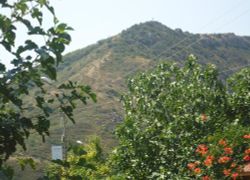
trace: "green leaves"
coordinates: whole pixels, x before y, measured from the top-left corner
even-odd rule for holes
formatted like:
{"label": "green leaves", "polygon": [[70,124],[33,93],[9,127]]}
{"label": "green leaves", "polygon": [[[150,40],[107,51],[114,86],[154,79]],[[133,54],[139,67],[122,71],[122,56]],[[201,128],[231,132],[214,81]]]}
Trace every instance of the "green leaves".
{"label": "green leaves", "polygon": [[34,34],[41,35],[46,35],[46,31],[45,33],[44,29],[40,28],[42,27],[37,26],[35,27],[30,27],[29,30],[30,30],[28,34],[31,35],[36,35]]}
{"label": "green leaves", "polygon": [[25,0],[23,0],[19,1],[19,2],[15,4],[15,11],[21,11],[21,15],[25,15],[29,8],[28,9],[28,5],[27,5]]}
{"label": "green leaves", "polygon": [[38,21],[40,25],[42,25],[43,17],[43,15],[41,11],[37,8],[33,8],[31,14],[32,18],[38,19],[36,20]]}
{"label": "green leaves", "polygon": [[235,83],[234,88],[224,84],[219,80],[216,68],[212,65],[202,66],[198,64],[196,59],[192,54],[186,61],[184,67],[180,67],[175,64],[169,63],[161,64],[153,70],[147,73],[143,73],[138,75],[129,81],[129,92],[122,99],[125,110],[125,120],[117,129],[116,133],[120,143],[113,158],[113,167],[131,178],[144,179],[151,177],[155,179],[162,177],[166,179],[174,179],[177,177],[188,177],[186,165],[194,153],[196,145],[206,143],[209,137],[217,134],[217,132],[226,132],[227,128],[232,125],[237,127],[242,126],[249,129],[249,113],[250,105],[248,97],[250,84],[248,71],[244,70],[234,77],[231,82]]}
{"label": "green leaves", "polygon": [[30,40],[26,40],[25,42],[25,46],[19,46],[19,47],[16,52],[17,55],[19,55],[24,52],[26,52],[28,50],[32,50],[38,48],[37,44]]}
{"label": "green leaves", "polygon": [[31,158],[18,158],[18,162],[20,167],[21,167],[21,168],[23,171],[28,164],[33,170],[36,168],[35,161]]}
{"label": "green leaves", "polygon": [[67,24],[63,23],[59,24],[58,24],[55,29],[55,33],[56,32],[60,34],[64,33],[66,29],[67,30],[73,30],[73,28],[69,27]]}
{"label": "green leaves", "polygon": [[57,75],[56,68],[52,66],[46,66],[48,67],[44,69],[43,72],[48,75],[49,78],[53,80],[56,80],[57,79]]}
{"label": "green leaves", "polygon": [[6,69],[5,65],[1,63],[0,64],[0,73],[4,72]]}
{"label": "green leaves", "polygon": [[[8,166],[0,166],[0,179],[1,178],[4,180],[12,179],[14,175],[14,171],[12,167]],[[2,164],[0,161],[0,165]]]}
{"label": "green leaves", "polygon": [[72,145],[69,149],[67,153],[67,159],[62,161],[61,160],[51,161],[56,164],[50,164],[50,165],[47,169],[47,177],[50,179],[101,179],[105,179],[110,174],[110,170],[109,169],[103,160],[102,148],[101,150],[100,145],[100,144],[99,140],[95,139],[86,144],[82,145]]}
{"label": "green leaves", "polygon": [[65,167],[70,167],[70,166],[69,162],[57,159],[58,160],[52,160],[52,162]]}
{"label": "green leaves", "polygon": [[[4,7],[9,14],[4,14],[0,11],[0,45],[12,64],[13,68],[9,70],[5,68],[4,64],[0,63],[0,156],[0,170],[2,166],[2,163],[6,160],[16,151],[16,148],[19,144],[25,151],[25,139],[31,135],[30,131],[37,132],[45,140],[45,136],[49,136],[50,120],[50,116],[58,109],[74,123],[73,113],[76,106],[76,101],[81,100],[85,105],[88,99],[96,100],[95,95],[88,86],[84,86],[71,82],[67,89],[56,89],[57,70],[58,66],[62,61],[62,55],[66,46],[70,43],[71,38],[68,32],[73,29],[66,24],[60,22],[55,15],[54,8],[49,5],[49,1],[45,0],[38,0],[34,1],[28,0],[9,1],[5,0],[0,0],[1,7]],[[25,37],[28,36],[24,43],[17,46],[16,39],[21,36]],[[43,81],[43,77],[47,77],[55,82],[55,86],[49,84],[45,86],[46,82]],[[46,8],[52,14],[52,19],[49,15],[45,17],[43,13]],[[20,162],[22,169],[26,163],[31,164],[29,160]],[[19,26],[27,27],[21,32]],[[43,39],[44,41],[38,43],[37,39]],[[51,89],[57,93],[50,93]],[[43,25],[46,20],[46,27]]]}
{"label": "green leaves", "polygon": [[76,155],[80,156],[85,155],[87,154],[86,150],[85,150],[80,146],[73,146],[68,150],[72,150],[72,152]]}
{"label": "green leaves", "polygon": [[3,34],[2,35],[1,33],[2,37],[0,40],[2,39],[2,41],[0,41],[0,45],[2,45],[6,50],[10,52],[11,51],[11,47],[14,46],[15,41],[16,37],[16,36],[15,32],[16,28],[12,23],[10,18],[4,15],[0,14],[0,30],[1,30]]}

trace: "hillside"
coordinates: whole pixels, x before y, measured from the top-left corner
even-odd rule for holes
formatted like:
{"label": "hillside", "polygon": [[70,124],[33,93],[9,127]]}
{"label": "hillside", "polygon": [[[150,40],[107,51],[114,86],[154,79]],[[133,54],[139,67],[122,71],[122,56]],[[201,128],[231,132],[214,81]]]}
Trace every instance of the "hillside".
{"label": "hillside", "polygon": [[[89,84],[93,88],[97,95],[99,103],[95,104],[90,103],[86,106],[82,106],[78,108],[75,115],[76,121],[76,126],[69,122],[67,124],[67,142],[72,143],[79,139],[85,141],[89,135],[96,135],[101,136],[104,147],[107,149],[115,145],[113,131],[116,125],[122,121],[122,107],[119,101],[120,95],[126,92],[126,81],[129,77],[138,72],[148,70],[163,61],[176,61],[181,64],[187,56],[192,53],[198,57],[200,63],[213,63],[222,71],[221,78],[225,78],[230,74],[244,66],[249,65],[250,61],[250,37],[246,36],[237,36],[231,33],[225,34],[192,34],[179,29],[173,30],[158,22],[152,21],[133,26],[117,35],[101,41],[95,44],[68,54],[64,58],[64,63],[59,69],[58,81],[61,82],[68,80],[78,81],[85,84]],[[27,153],[37,158],[50,159],[50,143],[60,143],[61,126],[59,114],[55,114],[52,120],[51,137],[47,139],[47,143],[43,144],[40,138],[32,138],[29,142],[30,146]]]}

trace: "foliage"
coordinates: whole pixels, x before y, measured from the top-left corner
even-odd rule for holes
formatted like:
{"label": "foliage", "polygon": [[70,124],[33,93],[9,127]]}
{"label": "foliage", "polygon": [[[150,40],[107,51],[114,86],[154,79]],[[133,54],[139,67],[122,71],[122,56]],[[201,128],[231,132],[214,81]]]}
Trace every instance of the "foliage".
{"label": "foliage", "polygon": [[213,135],[208,137],[208,144],[200,144],[195,151],[195,161],[188,163],[187,167],[190,171],[191,177],[201,177],[209,179],[236,179],[240,174],[243,170],[245,163],[250,162],[250,136],[248,133],[250,132],[250,128],[232,125],[234,126],[231,126],[223,132],[218,132]]}
{"label": "foliage", "polygon": [[108,175],[110,174],[110,170],[108,166],[105,162],[99,140],[96,138],[91,141],[86,145],[78,145],[72,146],[69,150],[67,158],[68,159],[63,161],[59,160],[54,161],[54,163],[49,166],[47,170],[47,175],[44,179],[56,180],[77,179],[81,180],[82,179],[105,179],[103,178],[111,179],[115,179],[115,177],[109,177]]}
{"label": "foliage", "polygon": [[[16,146],[19,145],[26,150],[25,139],[29,137],[31,133],[36,132],[42,136],[44,141],[45,136],[49,135],[50,119],[50,115],[58,109],[74,122],[73,111],[75,108],[75,101],[79,99],[85,104],[90,97],[95,101],[95,97],[89,86],[83,86],[73,82],[67,82],[55,88],[55,93],[51,94],[46,90],[48,86],[43,80],[48,79],[55,84],[57,79],[57,67],[62,61],[62,54],[66,46],[70,43],[71,39],[68,31],[73,29],[66,24],[59,22],[55,15],[54,9],[47,0],[20,0],[16,1],[0,0],[1,9],[0,18],[0,48],[4,49],[1,53],[1,59],[7,60],[7,57],[11,57],[12,69],[8,70],[3,63],[0,63],[0,170],[4,161],[8,159],[16,150]],[[22,38],[25,38],[24,43],[20,43]],[[31,103],[35,106],[26,106]],[[36,91],[35,96],[31,93]],[[29,97],[29,102],[26,101],[27,97]],[[24,32],[18,30],[25,29]],[[33,113],[31,117],[31,109]]]}
{"label": "foliage", "polygon": [[5,180],[13,179],[12,178],[14,174],[14,171],[12,167],[7,165],[3,165],[1,168],[0,175],[0,179]]}
{"label": "foliage", "polygon": [[[230,132],[231,136],[239,137],[244,132],[249,132],[249,98],[249,69],[243,70],[232,78],[229,84],[225,85],[218,77],[218,73],[214,65],[208,65],[204,67],[198,64],[195,57],[192,55],[188,57],[183,68],[171,63],[160,64],[153,72],[139,74],[134,78],[129,81],[129,93],[123,97],[123,102],[125,110],[125,120],[118,128],[116,132],[119,139],[119,145],[114,152],[113,157],[113,166],[117,171],[125,174],[127,178],[134,179],[188,179],[192,177],[187,167],[187,164],[196,160],[195,149],[201,144],[206,144],[210,146],[209,137],[219,137],[218,133],[221,133],[220,137],[227,135],[231,126],[238,130]],[[239,141],[240,145],[235,145],[235,148],[244,145]],[[233,142],[231,138],[228,137],[228,141]]]}
{"label": "foliage", "polygon": [[33,170],[36,168],[35,161],[31,158],[18,158],[17,161],[18,159],[19,166],[20,166],[23,171],[28,164]]}
{"label": "foliage", "polygon": [[[249,135],[250,130],[249,123],[250,112],[249,111],[250,96],[249,92],[250,74],[250,69],[246,68],[237,73],[231,77],[228,81],[229,86],[228,86],[230,93],[227,94],[228,101],[231,107],[231,109],[227,112],[229,116],[232,116],[234,120],[232,124],[227,124],[225,127],[223,133],[220,129],[213,135],[207,137],[207,141],[206,150],[203,154],[197,155],[197,148],[196,151],[196,161],[199,165],[193,169],[189,167],[192,173],[195,168],[200,168],[201,171],[195,175],[202,176],[206,176],[211,178],[224,179],[231,178],[236,179],[242,171],[246,162],[250,161],[249,150],[250,146]],[[212,157],[209,161],[208,157]]]}

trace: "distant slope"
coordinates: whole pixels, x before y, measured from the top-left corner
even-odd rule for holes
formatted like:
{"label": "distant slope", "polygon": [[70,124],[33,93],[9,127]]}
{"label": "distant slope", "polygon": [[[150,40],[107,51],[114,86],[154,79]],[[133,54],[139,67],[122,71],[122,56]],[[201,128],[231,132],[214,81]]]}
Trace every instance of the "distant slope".
{"label": "distant slope", "polygon": [[[192,34],[179,29],[173,30],[158,22],[152,21],[133,26],[117,35],[107,39],[99,41],[98,43],[73,52],[65,56],[65,62],[59,69],[59,82],[70,80],[78,81],[85,84],[89,84],[97,94],[98,98],[98,103],[94,106],[91,102],[89,105],[80,107],[75,114],[77,124],[73,125],[70,121],[67,125],[67,141],[73,143],[78,139],[85,140],[87,136],[96,134],[102,137],[104,146],[108,149],[115,144],[113,133],[114,128],[122,119],[123,114],[122,107],[119,101],[120,95],[126,92],[126,81],[128,77],[140,71],[144,71],[150,69],[160,62],[165,61],[174,60],[180,63],[191,53],[198,57],[200,63],[212,63],[217,65],[221,71],[225,71],[220,76],[224,78],[242,67],[250,64],[250,37],[237,36],[231,33],[227,34]],[[47,139],[47,144],[40,143],[40,139],[33,138],[30,142],[32,145],[28,153],[37,157],[49,159],[48,153],[50,153],[50,143],[60,143],[61,126],[59,121],[60,117],[57,113],[53,119],[53,126],[51,132],[51,137]]]}

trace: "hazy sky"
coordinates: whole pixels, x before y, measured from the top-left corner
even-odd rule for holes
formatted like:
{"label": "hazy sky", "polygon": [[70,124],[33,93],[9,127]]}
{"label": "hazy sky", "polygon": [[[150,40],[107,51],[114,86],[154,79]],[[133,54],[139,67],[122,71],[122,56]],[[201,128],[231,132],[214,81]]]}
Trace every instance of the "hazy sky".
{"label": "hazy sky", "polygon": [[72,44],[68,47],[67,51],[75,50],[96,42],[101,39],[109,37],[117,34],[123,30],[137,23],[153,20],[158,21],[173,29],[178,28],[195,33],[210,33],[233,32],[239,35],[250,35],[250,0],[87,0],[51,0],[52,4],[55,6],[56,12],[59,18],[73,27],[75,30],[72,34],[73,39]]}

